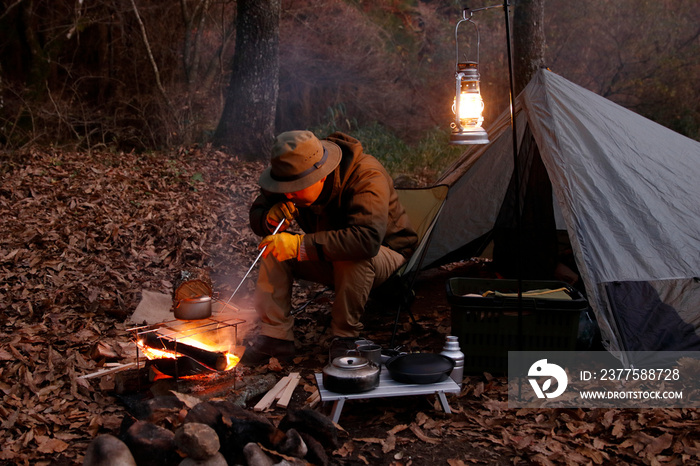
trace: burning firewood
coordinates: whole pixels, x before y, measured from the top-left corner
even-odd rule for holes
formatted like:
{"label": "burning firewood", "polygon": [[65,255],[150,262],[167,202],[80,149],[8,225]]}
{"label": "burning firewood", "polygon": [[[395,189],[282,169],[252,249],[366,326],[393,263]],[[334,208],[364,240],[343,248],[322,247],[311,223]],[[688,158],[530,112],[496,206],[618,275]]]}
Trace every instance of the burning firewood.
{"label": "burning firewood", "polygon": [[228,364],[227,356],[221,352],[216,352],[205,350],[179,342],[160,336],[155,333],[147,333],[142,336],[142,341],[145,346],[156,349],[169,351],[187,356],[204,365],[214,370],[225,370]]}

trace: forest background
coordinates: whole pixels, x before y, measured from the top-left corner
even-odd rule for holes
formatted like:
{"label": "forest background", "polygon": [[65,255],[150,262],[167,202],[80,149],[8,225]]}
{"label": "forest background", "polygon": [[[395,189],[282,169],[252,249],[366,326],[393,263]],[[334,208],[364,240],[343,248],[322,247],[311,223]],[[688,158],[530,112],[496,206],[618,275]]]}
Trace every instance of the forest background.
{"label": "forest background", "polygon": [[[235,47],[236,1],[200,0],[132,2],[121,0],[3,0],[0,16],[0,146],[10,150],[33,145],[80,150],[148,151],[210,143],[223,109]],[[454,27],[467,4],[454,0],[285,0],[281,1],[279,98],[276,113],[276,131],[310,128],[322,136],[338,129],[356,136],[397,175],[402,171],[437,170],[462,150],[447,146],[454,84],[455,50]],[[688,137],[700,140],[700,10],[694,0],[589,0],[585,1],[545,0],[545,65],[556,73]],[[508,107],[508,74],[505,30],[502,8],[475,13],[481,41],[478,51],[473,30],[460,29],[461,50],[473,60],[478,52],[486,126]],[[471,8],[487,6],[489,2],[468,2]]]}

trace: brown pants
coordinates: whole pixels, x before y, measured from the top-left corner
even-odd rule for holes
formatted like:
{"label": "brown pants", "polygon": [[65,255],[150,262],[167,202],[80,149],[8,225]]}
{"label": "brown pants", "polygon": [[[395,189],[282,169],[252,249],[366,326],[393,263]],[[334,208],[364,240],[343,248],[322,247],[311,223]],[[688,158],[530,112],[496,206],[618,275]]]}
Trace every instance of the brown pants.
{"label": "brown pants", "polygon": [[405,257],[387,247],[382,246],[376,256],[368,260],[328,262],[291,260],[279,262],[271,255],[262,260],[255,293],[255,307],[261,321],[261,334],[274,338],[294,341],[293,329],[294,317],[290,314],[291,306],[292,286],[294,278],[303,279],[334,287],[335,295],[331,313],[332,319],[331,329],[334,336],[343,337],[357,337],[364,326],[360,321],[371,290],[385,282],[405,261]]}

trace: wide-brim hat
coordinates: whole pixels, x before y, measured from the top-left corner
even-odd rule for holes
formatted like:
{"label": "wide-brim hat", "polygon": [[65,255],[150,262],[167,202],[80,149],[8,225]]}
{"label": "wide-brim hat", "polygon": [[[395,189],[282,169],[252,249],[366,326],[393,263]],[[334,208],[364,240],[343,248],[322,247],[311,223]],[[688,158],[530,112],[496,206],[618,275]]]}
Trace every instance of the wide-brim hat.
{"label": "wide-brim hat", "polygon": [[325,140],[319,140],[311,131],[288,131],[277,136],[273,145],[271,153],[271,165],[264,170],[259,179],[260,186],[265,190],[275,193],[289,193],[299,191],[312,185],[331,173],[339,165],[341,158],[341,150],[339,146],[332,142]]}

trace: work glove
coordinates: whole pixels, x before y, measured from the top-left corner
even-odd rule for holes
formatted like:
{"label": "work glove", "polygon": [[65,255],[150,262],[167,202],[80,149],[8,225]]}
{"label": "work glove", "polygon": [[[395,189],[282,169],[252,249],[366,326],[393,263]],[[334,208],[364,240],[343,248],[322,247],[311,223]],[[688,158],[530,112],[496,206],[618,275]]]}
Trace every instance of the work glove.
{"label": "work glove", "polygon": [[289,259],[297,258],[299,254],[299,249],[304,235],[299,235],[287,233],[277,233],[279,234],[266,236],[261,242],[258,247],[258,249],[264,249],[262,255],[266,258],[270,253],[279,261],[285,261]]}
{"label": "work glove", "polygon": [[283,231],[289,227],[292,221],[298,213],[298,211],[294,203],[290,201],[276,203],[268,212],[266,218],[268,225],[274,230],[280,222],[284,221],[284,224],[279,231]]}

